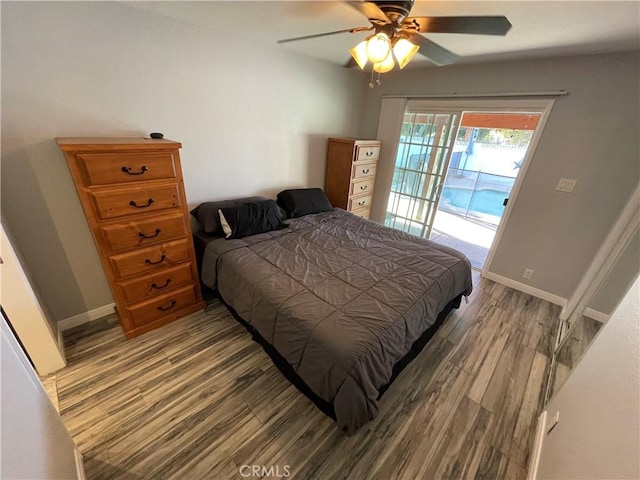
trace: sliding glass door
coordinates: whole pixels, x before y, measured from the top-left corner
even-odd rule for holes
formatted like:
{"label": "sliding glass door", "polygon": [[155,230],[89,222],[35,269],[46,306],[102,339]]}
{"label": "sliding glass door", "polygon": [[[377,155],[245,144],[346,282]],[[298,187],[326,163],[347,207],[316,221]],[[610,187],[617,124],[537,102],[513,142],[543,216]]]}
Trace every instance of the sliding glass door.
{"label": "sliding glass door", "polygon": [[404,115],[384,223],[388,226],[425,238],[429,237],[442,188],[459,122],[460,112],[413,112],[408,110]]}

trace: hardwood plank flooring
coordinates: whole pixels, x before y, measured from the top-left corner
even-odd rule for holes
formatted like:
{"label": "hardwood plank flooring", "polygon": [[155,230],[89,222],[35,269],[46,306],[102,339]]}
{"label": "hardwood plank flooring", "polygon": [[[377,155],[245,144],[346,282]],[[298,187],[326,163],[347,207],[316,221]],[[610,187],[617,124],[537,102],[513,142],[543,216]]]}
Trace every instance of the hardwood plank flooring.
{"label": "hardwood plank flooring", "polygon": [[538,416],[541,410],[559,307],[476,276],[474,294],[459,310],[453,311],[420,355],[407,367],[381,399],[378,417],[351,437],[343,436],[334,423],[283,378],[265,353],[217,300],[204,311],[127,341],[113,316],[91,324],[89,329],[76,328],[65,336],[68,367],[43,380],[67,427],[84,456],[88,479],[241,479],[249,470],[242,465],[259,466],[263,478],[283,477],[301,479],[524,479]]}

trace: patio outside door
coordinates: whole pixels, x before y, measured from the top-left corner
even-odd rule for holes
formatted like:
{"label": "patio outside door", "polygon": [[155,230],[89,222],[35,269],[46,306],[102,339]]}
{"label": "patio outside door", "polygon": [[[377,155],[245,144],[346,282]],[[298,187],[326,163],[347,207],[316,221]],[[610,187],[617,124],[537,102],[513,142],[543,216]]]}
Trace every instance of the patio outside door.
{"label": "patio outside door", "polygon": [[392,96],[383,98],[377,137],[383,142],[378,172],[377,193],[373,200],[372,219],[388,226],[450,246],[466,254],[475,268],[488,272],[534,151],[554,102],[549,99],[412,99]]}
{"label": "patio outside door", "polygon": [[532,112],[521,113],[476,111],[463,113],[445,179],[429,239],[463,252],[469,259],[473,267],[479,270],[483,268],[513,188],[526,156],[541,114]]}
{"label": "patio outside door", "polygon": [[407,111],[404,115],[384,223],[385,225],[419,236],[429,238],[449,161],[458,126],[459,112],[415,112]]}

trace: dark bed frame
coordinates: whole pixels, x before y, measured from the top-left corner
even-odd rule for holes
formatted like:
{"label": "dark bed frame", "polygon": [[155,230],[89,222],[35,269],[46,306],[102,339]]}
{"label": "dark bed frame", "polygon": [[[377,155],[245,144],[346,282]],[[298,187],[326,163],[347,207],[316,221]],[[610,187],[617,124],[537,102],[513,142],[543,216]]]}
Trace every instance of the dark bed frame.
{"label": "dark bed frame", "polygon": [[[306,396],[324,413],[336,422],[336,417],[333,404],[319,397],[298,375],[293,368],[275,348],[263,338],[257,330],[238,315],[236,311],[226,303],[219,293],[202,284],[203,294],[209,298],[217,297],[239,323],[252,335],[252,339],[261,345],[264,350],[287,380]],[[462,294],[450,301],[438,315],[434,324],[424,332],[412,345],[409,351],[394,365],[391,378],[388,383],[379,388],[377,400],[380,400],[389,387],[403,370],[416,358],[430,340],[452,310],[460,307]]]}

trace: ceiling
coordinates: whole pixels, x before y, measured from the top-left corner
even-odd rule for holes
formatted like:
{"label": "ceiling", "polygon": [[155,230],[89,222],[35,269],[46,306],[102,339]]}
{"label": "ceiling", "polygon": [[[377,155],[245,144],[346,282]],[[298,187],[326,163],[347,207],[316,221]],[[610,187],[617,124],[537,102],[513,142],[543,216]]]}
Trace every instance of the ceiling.
{"label": "ceiling", "polygon": [[[521,1],[464,1],[460,0],[434,1],[416,0],[410,16],[505,15],[513,25],[505,37],[455,34],[429,34],[428,38],[460,56],[460,64],[489,61],[640,50],[640,2],[636,0],[622,1]],[[369,25],[367,19],[346,2],[288,1],[170,1],[166,2],[122,2],[128,5],[168,16],[231,35],[243,37],[264,44],[272,44],[278,48],[341,65],[349,59],[348,49],[366,37],[368,33],[344,34],[277,45],[276,40]],[[418,54],[407,68],[433,65],[424,57]]]}

